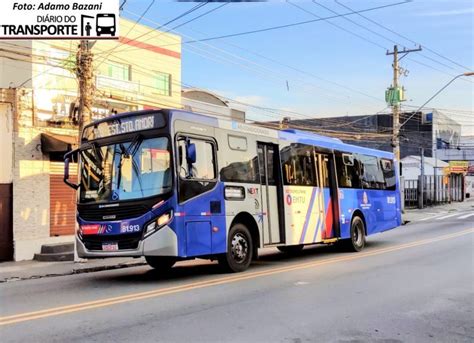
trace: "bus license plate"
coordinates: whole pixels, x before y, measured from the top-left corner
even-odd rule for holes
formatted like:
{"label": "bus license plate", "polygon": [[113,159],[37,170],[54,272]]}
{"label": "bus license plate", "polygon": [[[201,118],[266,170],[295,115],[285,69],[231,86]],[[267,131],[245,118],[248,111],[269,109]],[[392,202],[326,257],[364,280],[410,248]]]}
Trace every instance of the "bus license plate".
{"label": "bus license plate", "polygon": [[105,251],[117,251],[119,250],[118,243],[114,242],[115,243],[103,243],[102,246],[102,250]]}

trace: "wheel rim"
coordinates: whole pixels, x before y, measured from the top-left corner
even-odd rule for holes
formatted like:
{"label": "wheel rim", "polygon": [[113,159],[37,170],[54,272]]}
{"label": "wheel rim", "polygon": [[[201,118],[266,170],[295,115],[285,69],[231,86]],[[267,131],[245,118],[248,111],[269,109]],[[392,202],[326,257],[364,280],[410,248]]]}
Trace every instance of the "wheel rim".
{"label": "wheel rim", "polygon": [[233,259],[238,263],[242,263],[247,259],[248,253],[248,241],[244,235],[240,233],[238,233],[233,237],[232,242],[232,244],[231,251]]}
{"label": "wheel rim", "polygon": [[360,246],[362,245],[363,237],[362,228],[362,224],[359,222],[357,222],[354,227],[353,234],[353,241],[356,246]]}

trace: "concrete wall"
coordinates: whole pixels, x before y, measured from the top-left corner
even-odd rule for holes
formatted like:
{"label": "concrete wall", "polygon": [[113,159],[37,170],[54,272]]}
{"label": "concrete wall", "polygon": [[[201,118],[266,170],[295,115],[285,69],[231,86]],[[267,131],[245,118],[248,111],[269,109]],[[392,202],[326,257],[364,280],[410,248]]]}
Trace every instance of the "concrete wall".
{"label": "concrete wall", "polygon": [[7,184],[12,183],[13,179],[12,164],[13,166],[13,121],[11,104],[5,103],[0,103],[0,156],[2,157],[0,165],[0,184]]}
{"label": "concrete wall", "polygon": [[474,148],[469,148],[471,149],[441,149],[437,150],[436,155],[438,159],[445,161],[467,161],[474,162]]}
{"label": "concrete wall", "polygon": [[[421,165],[419,156],[408,156],[400,160],[402,163],[402,174],[405,180],[418,180],[418,176],[421,175]],[[426,157],[424,165],[424,172],[425,176],[433,176],[435,173],[435,167],[436,169],[436,175],[443,175],[443,168],[448,167],[448,164],[440,160],[436,161],[432,158]]]}
{"label": "concrete wall", "polygon": [[35,128],[31,126],[32,116],[30,90],[20,91],[18,106],[18,114],[16,126],[13,132],[13,161],[12,170],[13,192],[13,226],[14,248],[14,261],[31,260],[35,253],[39,253],[43,244],[62,242],[73,242],[73,236],[50,237],[50,193],[49,156],[42,153],[40,137],[42,132],[51,131],[64,134],[71,134],[71,130]]}

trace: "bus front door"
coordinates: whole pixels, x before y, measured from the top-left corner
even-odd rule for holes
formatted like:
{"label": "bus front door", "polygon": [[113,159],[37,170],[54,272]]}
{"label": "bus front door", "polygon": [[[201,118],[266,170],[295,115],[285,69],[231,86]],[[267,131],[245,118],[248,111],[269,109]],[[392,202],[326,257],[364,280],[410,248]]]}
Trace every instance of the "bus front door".
{"label": "bus front door", "polygon": [[281,217],[282,214],[280,210],[283,206],[283,200],[280,170],[279,165],[279,160],[278,145],[259,142],[257,147],[258,153],[258,160],[261,188],[261,211],[260,216],[262,223],[263,243],[266,245],[281,243],[283,242],[284,234],[282,234],[284,220]]}

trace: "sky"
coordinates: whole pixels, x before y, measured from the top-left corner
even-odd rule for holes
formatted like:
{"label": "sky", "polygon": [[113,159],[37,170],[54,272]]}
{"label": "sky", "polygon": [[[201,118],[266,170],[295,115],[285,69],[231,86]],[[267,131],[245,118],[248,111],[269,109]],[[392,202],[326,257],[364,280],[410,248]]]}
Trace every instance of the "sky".
{"label": "sky", "polygon": [[[420,106],[455,76],[474,69],[474,2],[467,0],[439,0],[406,2],[402,0],[383,1],[347,0],[317,2],[292,0],[282,1],[227,3],[212,2],[171,23],[168,28],[181,24],[213,9],[213,11],[172,31],[182,36],[182,83],[205,89],[252,106],[233,104],[247,109],[248,117],[255,120],[271,120],[285,115],[295,118],[374,114],[387,109],[383,94],[393,79],[392,56],[385,54],[397,44],[402,48],[413,49],[422,46],[422,52],[411,52],[400,61],[400,66],[408,71],[399,80],[405,88],[407,100],[403,104],[409,111]],[[474,135],[474,76],[457,79],[426,106],[445,109],[445,113],[463,125],[463,134]],[[192,2],[173,2],[156,0],[139,23],[155,27],[171,20],[197,5]],[[357,14],[295,26],[257,33],[202,42],[186,43],[194,40],[254,30],[332,16],[391,4],[395,5],[361,13],[364,17]],[[136,21],[153,0],[127,0],[121,15]]]}

